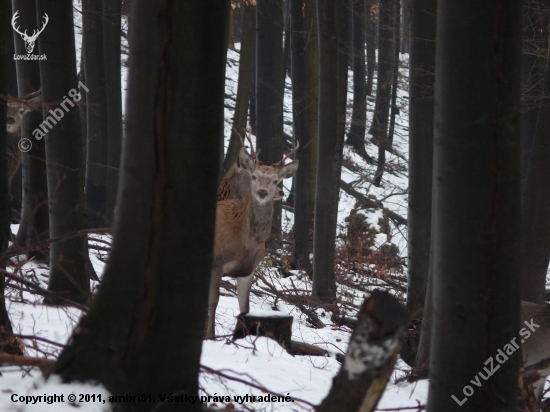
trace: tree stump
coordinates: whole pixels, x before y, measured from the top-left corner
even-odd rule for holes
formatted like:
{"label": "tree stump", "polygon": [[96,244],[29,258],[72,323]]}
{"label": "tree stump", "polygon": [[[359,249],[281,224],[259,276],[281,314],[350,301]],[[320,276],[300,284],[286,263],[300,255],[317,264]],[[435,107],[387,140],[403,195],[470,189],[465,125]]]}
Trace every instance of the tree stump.
{"label": "tree stump", "polygon": [[330,412],[334,411],[345,412],[370,412],[374,410],[383,392],[397,357],[407,324],[408,315],[405,309],[395,298],[385,291],[375,290],[363,304],[357,318],[357,325],[353,332],[347,352],[341,369],[338,375],[334,378],[332,387],[328,395],[317,408],[317,412]]}
{"label": "tree stump", "polygon": [[291,341],[293,317],[286,314],[279,314],[272,312],[263,312],[258,311],[237,315],[237,321],[233,336],[233,340],[240,339],[248,335],[264,336],[272,339],[276,341],[284,348],[288,351],[291,349]]}

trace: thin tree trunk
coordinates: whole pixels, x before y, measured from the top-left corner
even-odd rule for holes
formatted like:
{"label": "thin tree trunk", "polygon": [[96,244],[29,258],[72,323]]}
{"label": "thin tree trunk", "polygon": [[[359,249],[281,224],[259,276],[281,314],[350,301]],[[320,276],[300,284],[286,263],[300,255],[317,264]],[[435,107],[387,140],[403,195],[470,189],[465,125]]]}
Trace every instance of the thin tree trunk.
{"label": "thin tree trunk", "polygon": [[[10,238],[10,207],[8,191],[7,131],[6,117],[7,115],[7,104],[0,104],[0,250],[3,252],[7,249]],[[9,344],[6,340],[7,336],[5,332],[12,333],[12,327],[5,304],[5,279],[2,275],[0,278],[0,290],[2,293],[0,297],[0,324],[2,331],[0,338],[2,351],[14,354],[21,354],[21,351],[17,344]],[[10,17],[12,16],[8,0],[0,0],[0,55],[11,57],[8,53],[9,48],[8,43],[13,41],[12,33],[12,29],[10,25]],[[9,90],[8,59],[3,57],[0,61],[0,95],[7,95]],[[0,267],[5,270],[5,262],[1,262]]]}
{"label": "thin tree trunk", "polygon": [[294,228],[293,259],[293,267],[311,272],[310,251],[310,223],[311,219],[309,213],[308,200],[309,181],[308,183],[310,151],[310,138],[307,126],[306,111],[306,96],[307,84],[305,66],[305,43],[307,39],[307,33],[304,29],[304,20],[302,12],[303,0],[290,0],[291,36],[291,48],[292,52],[291,63],[293,110],[293,128],[295,141],[301,143],[296,158],[301,163],[294,178]]}
{"label": "thin tree trunk", "polygon": [[284,35],[283,54],[283,84],[285,84],[287,75],[291,75],[290,61],[291,57],[291,49],[290,41],[291,43],[290,24],[290,5],[289,7],[290,0],[283,0],[283,8],[284,24],[283,31]]}
{"label": "thin tree trunk", "polygon": [[394,33],[394,24],[395,0],[381,0],[379,10],[379,31],[380,41],[376,100],[371,129],[371,133],[373,137],[373,141],[378,144],[378,165],[373,182],[374,186],[380,186],[385,164],[385,153],[388,148],[388,119],[390,106],[391,88],[393,76],[395,38]]}
{"label": "thin tree trunk", "polygon": [[223,167],[225,171],[228,171],[235,161],[241,146],[239,135],[244,139],[246,127],[247,115],[251,91],[252,79],[254,41],[256,25],[256,3],[250,0],[244,0],[243,5],[244,9],[239,64],[239,69],[237,91],[233,123],[230,139]]}
{"label": "thin tree trunk", "polygon": [[374,72],[376,64],[376,55],[375,32],[375,24],[372,9],[374,2],[373,0],[366,0],[366,24],[365,28],[366,32],[366,45],[367,77],[366,92],[368,96],[371,96],[373,87],[373,82]]}
{"label": "thin tree trunk", "polygon": [[412,0],[403,0],[402,4],[403,16],[403,30],[401,40],[401,45],[400,49],[402,53],[410,53],[411,41],[411,14]]}
{"label": "thin tree trunk", "polygon": [[[317,10],[317,0],[304,0],[304,30],[307,34],[307,38],[305,46],[305,66],[307,87],[306,92],[306,118],[310,141],[309,146],[309,167],[308,180],[309,184],[308,195],[308,203],[310,222],[310,233],[313,233],[313,220],[315,204],[317,171],[318,146],[319,134],[318,128],[319,92],[319,46],[318,33]],[[304,168],[302,164],[299,168]]]}
{"label": "thin tree trunk", "polygon": [[388,135],[388,149],[392,151],[393,145],[393,141],[395,129],[395,119],[398,111],[397,102],[398,78],[399,74],[400,52],[401,47],[400,44],[400,12],[399,14],[401,0],[395,0],[395,21],[394,19],[395,47],[394,49],[395,57],[393,68],[392,90],[391,99],[391,103],[390,110],[391,108],[390,121]]}
{"label": "thin tree trunk", "polygon": [[366,20],[365,13],[365,0],[353,0],[352,17],[352,49],[353,71],[353,109],[351,123],[348,136],[346,143],[354,148],[358,154],[371,163],[373,161],[366,152],[365,145],[367,98],[365,63],[365,49],[366,37],[365,24]]}
{"label": "thin tree trunk", "polygon": [[[222,147],[226,16],[228,3],[213,1],[176,3],[162,0],[135,0],[132,4],[129,41],[130,49],[128,100],[124,149],[119,191],[127,196],[118,196],[119,217],[115,220],[113,248],[98,295],[51,371],[67,381],[97,380],[115,395],[180,392],[193,396],[198,396],[198,377],[212,256],[217,182],[219,171],[218,154]],[[161,402],[155,394],[156,402],[135,402],[122,407],[140,412],[153,410],[165,411],[179,410],[180,405]],[[201,411],[200,403],[186,405],[186,410]],[[182,319],[186,319],[185,328],[173,328]],[[158,336],[167,338],[167,344],[158,345]],[[189,83],[206,86],[189,90]],[[209,36],[204,37],[204,27],[210,27]]]}
{"label": "thin tree trunk", "polygon": [[[482,2],[475,0],[438,0],[436,60],[436,97],[433,184],[433,319],[431,339],[430,384],[427,412],[454,411],[517,411],[518,370],[521,360],[520,351],[508,354],[509,359],[491,368],[488,360],[518,336],[519,315],[520,233],[520,131],[519,116],[521,37],[521,0]],[[473,383],[477,378],[482,382],[479,387]]]}
{"label": "thin tree trunk", "polygon": [[[23,171],[22,200],[22,214],[16,240],[20,246],[29,246],[29,258],[34,258],[43,261],[49,255],[33,248],[32,244],[48,238],[49,231],[48,200],[45,155],[45,139],[36,140],[30,133],[37,128],[42,121],[42,113],[32,112],[25,116],[22,131],[26,135],[21,137],[31,140],[32,144],[31,150],[23,155],[22,164]],[[40,73],[38,61],[17,60],[18,95],[23,96],[40,89]],[[22,0],[13,0],[13,9],[19,11],[20,18],[19,22],[22,27],[35,27],[37,23],[36,3]],[[15,54],[26,54],[23,41],[15,40]]]}
{"label": "thin tree trunk", "polygon": [[[81,140],[80,117],[78,106],[65,103],[65,112],[53,102],[62,102],[66,100],[75,103],[80,100],[79,89],[77,85],[72,6],[72,2],[65,0],[37,0],[38,15],[46,13],[55,24],[39,36],[40,54],[48,55],[48,60],[40,60],[40,71],[43,101],[52,107],[51,111],[44,110],[45,120],[52,119],[53,126],[46,135],[46,148],[50,236],[54,238],[60,238],[69,233],[82,230],[86,227],[84,195],[84,179],[81,158]],[[50,243],[50,275],[48,290],[63,293],[65,298],[81,302],[87,302],[90,296],[89,278],[90,274],[89,260],[83,240],[77,236]],[[62,119],[55,122],[52,112]]]}
{"label": "thin tree trunk", "polygon": [[103,47],[105,74],[107,129],[107,148],[106,189],[106,206],[105,215],[108,225],[112,226],[115,207],[121,155],[122,134],[123,130],[122,123],[121,65],[121,10],[122,2],[118,0],[103,0],[102,4],[103,16]]}
{"label": "thin tree trunk", "polygon": [[[423,320],[430,319],[431,301],[427,293],[430,263],[431,225],[432,217],[432,187],[434,120],[434,93],[435,71],[436,31],[437,0],[418,0],[411,3],[411,18],[409,92],[409,183],[408,226],[408,270],[407,309],[411,314],[418,308],[424,306]],[[429,326],[423,321],[419,346],[429,346]],[[416,364],[420,365],[428,361],[428,352],[424,350],[423,355],[418,354]]]}
{"label": "thin tree trunk", "polygon": [[[280,160],[283,156],[283,98],[284,94],[283,71],[283,44],[282,40],[283,30],[283,15],[282,0],[257,0],[256,75],[256,124],[257,150],[260,150],[259,159],[265,164],[270,165]],[[279,200],[274,206],[272,226],[272,232],[274,239],[280,238],[281,229],[281,216],[282,204]]]}
{"label": "thin tree trunk", "polygon": [[336,289],[334,276],[336,227],[337,219],[340,169],[343,146],[343,135],[339,136],[340,117],[337,109],[339,100],[338,61],[339,54],[338,47],[337,14],[337,0],[318,0],[319,63],[319,145],[317,185],[314,224],[314,248],[312,297],[324,301],[333,301],[336,296]]}
{"label": "thin tree trunk", "polygon": [[88,138],[87,142],[86,175],[86,198],[88,222],[91,227],[102,227],[108,225],[105,218],[106,208],[106,187],[108,156],[107,127],[108,123],[106,101],[105,64],[104,55],[102,7],[102,0],[83,0],[83,31],[82,43],[84,58],[84,68],[86,80],[86,85],[89,90],[86,97],[87,121],[87,132]]}
{"label": "thin tree trunk", "polygon": [[548,160],[550,156],[550,64],[547,63],[546,73],[534,136],[533,145],[522,200],[521,231],[521,242],[522,246],[521,259],[522,264],[521,285],[521,300],[533,302],[539,304],[543,304],[547,273],[550,257],[550,205],[548,201],[550,197],[550,164]]}

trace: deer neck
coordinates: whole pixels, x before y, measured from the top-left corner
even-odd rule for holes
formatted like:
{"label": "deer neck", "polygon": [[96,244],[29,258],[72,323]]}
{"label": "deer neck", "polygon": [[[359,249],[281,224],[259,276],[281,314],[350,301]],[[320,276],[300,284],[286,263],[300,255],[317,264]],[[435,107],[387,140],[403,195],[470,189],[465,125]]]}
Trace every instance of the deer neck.
{"label": "deer neck", "polygon": [[273,200],[260,203],[249,191],[250,200],[247,209],[247,219],[249,238],[259,243],[264,243],[270,235],[273,211]]}

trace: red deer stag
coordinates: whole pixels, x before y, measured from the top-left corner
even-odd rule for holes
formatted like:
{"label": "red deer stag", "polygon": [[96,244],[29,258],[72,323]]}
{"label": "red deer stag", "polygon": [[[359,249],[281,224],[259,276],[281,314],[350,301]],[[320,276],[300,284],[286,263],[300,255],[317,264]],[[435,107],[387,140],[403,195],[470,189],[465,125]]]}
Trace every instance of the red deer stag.
{"label": "red deer stag", "polygon": [[213,266],[211,274],[208,311],[208,324],[205,338],[211,339],[215,337],[215,313],[219,298],[219,289],[222,276],[229,276],[237,278],[237,289],[240,312],[246,314],[249,310],[249,298],[254,270],[263,258],[265,251],[265,243],[271,232],[273,209],[273,201],[281,197],[278,185],[283,179],[291,178],[295,173],[299,163],[295,161],[285,165],[284,162],[298,149],[298,145],[280,161],[270,166],[256,164],[251,176],[250,187],[243,199],[231,199],[217,202]]}

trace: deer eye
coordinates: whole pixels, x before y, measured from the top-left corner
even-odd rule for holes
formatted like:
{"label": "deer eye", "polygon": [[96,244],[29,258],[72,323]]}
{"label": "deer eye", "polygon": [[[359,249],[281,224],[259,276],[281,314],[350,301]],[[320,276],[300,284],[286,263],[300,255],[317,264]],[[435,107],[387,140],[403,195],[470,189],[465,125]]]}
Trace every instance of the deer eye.
{"label": "deer eye", "polygon": [[278,184],[278,180],[274,180],[273,183],[274,184]]}
{"label": "deer eye", "polygon": [[20,109],[19,112],[21,115],[25,112],[24,111],[23,109]]}
{"label": "deer eye", "polygon": [[254,175],[252,175],[252,180],[256,180],[258,178]]}

